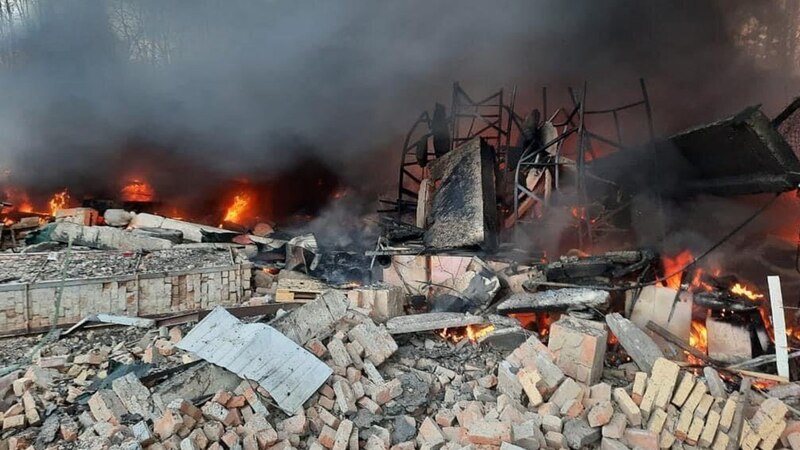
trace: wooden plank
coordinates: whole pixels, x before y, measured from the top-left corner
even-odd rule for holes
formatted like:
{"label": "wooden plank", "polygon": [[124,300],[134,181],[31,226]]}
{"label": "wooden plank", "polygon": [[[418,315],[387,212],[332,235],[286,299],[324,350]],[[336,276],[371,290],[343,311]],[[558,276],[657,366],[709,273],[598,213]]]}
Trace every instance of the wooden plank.
{"label": "wooden plank", "polygon": [[319,293],[309,292],[295,292],[288,290],[280,289],[276,291],[275,299],[277,303],[306,303],[315,299],[316,299]]}
{"label": "wooden plank", "polygon": [[788,348],[783,301],[779,276],[767,276],[772,314],[772,321],[774,329],[776,360],[778,375],[788,379],[789,375],[788,356]]}

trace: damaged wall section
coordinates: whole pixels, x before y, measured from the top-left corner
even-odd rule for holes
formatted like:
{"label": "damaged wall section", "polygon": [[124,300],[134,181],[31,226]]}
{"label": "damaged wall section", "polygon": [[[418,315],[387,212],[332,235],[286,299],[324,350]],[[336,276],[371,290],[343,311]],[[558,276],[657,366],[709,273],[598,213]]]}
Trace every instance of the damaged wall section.
{"label": "damaged wall section", "polygon": [[487,250],[491,250],[497,247],[497,210],[495,186],[495,151],[482,138],[476,138],[430,163],[431,178],[437,183],[430,212],[427,218],[429,225],[424,238],[426,245],[436,248],[480,247]]}
{"label": "damaged wall section", "polygon": [[[132,316],[146,316],[212,308],[216,305],[236,305],[248,300],[251,294],[250,282],[251,272],[249,263],[234,263],[227,252],[205,249],[182,250],[168,250],[141,255],[111,251],[92,252],[72,257],[75,261],[63,282],[52,271],[47,271],[47,266],[60,267],[60,261],[47,260],[47,254],[0,254],[0,266],[4,267],[4,273],[17,267],[21,270],[34,262],[39,266],[38,277],[0,285],[0,334],[12,334],[16,332],[37,330],[51,326],[59,288],[64,284],[58,324],[73,324],[90,314],[101,313]],[[185,252],[191,252],[195,257],[186,257]]]}

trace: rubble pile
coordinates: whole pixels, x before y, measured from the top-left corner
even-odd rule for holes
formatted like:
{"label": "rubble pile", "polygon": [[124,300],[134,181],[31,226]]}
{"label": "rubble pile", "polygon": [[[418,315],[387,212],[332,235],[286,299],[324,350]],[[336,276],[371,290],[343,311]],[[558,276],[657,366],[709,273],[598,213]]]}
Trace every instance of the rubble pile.
{"label": "rubble pile", "polygon": [[[185,335],[179,327],[146,332],[130,329],[119,343],[96,344],[108,330],[92,330],[82,338],[72,337],[44,346],[30,366],[7,374],[0,380],[6,404],[2,417],[4,445],[9,449],[48,448],[225,450],[308,449],[438,449],[484,448],[523,449],[599,448],[606,449],[727,448],[736,430],[742,430],[740,448],[764,450],[800,444],[800,422],[786,419],[790,407],[778,398],[753,395],[748,385],[729,395],[726,384],[710,366],[699,376],[662,357],[655,358],[649,371],[637,370],[632,363],[617,372],[603,367],[609,331],[604,323],[566,315],[553,324],[547,346],[534,334],[510,352],[476,344],[465,338],[453,343],[431,333],[390,334],[386,327],[371,320],[369,310],[353,303],[340,291],[326,291],[317,299],[272,320],[271,326],[325,364],[331,375],[293,411],[287,415],[275,388],[270,393],[259,380],[245,379],[182,350],[203,327],[218,319],[212,313]],[[226,360],[260,361],[271,342],[250,341],[250,346]],[[302,386],[310,374],[296,373],[283,382]],[[96,341],[92,349],[70,347],[70,341]],[[208,341],[210,348],[224,343]]]}

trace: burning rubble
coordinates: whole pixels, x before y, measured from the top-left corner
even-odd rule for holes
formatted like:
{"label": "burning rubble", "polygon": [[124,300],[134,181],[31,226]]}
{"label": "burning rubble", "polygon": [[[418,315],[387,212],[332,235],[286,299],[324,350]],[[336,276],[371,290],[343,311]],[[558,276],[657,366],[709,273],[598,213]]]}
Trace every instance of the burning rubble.
{"label": "burning rubble", "polygon": [[[389,201],[372,233],[339,246],[322,235],[264,219],[263,207],[277,196],[248,183],[232,185],[214,201],[220,211],[199,221],[180,214],[144,176],[128,177],[114,201],[78,198],[68,187],[53,194],[42,212],[17,188],[5,191],[0,262],[0,334],[5,336],[0,388],[3,445],[9,448],[144,448],[149,450],[384,449],[623,449],[627,448],[800,449],[800,393],[795,362],[800,340],[793,297],[783,304],[781,278],[747,279],[706,257],[800,182],[800,163],[781,124],[794,120],[796,108],[771,121],[756,108],[661,140],[654,137],[635,149],[595,132],[586,116],[642,108],[652,124],[645,82],[641,83],[642,100],[617,108],[589,109],[583,92],[570,107],[520,116],[499,94],[477,103],[456,84],[452,112],[438,103],[433,114],[423,113],[405,140],[397,200]],[[705,251],[621,245],[635,241],[630,205],[643,190],[664,202],[702,193],[723,196],[771,194],[775,197]],[[646,179],[653,153],[671,169],[658,183],[620,179],[612,166],[634,165]],[[535,245],[555,218],[567,221],[557,239],[558,254]],[[701,152],[709,147],[744,158],[716,166]],[[347,201],[344,188],[325,191],[327,201]]]}

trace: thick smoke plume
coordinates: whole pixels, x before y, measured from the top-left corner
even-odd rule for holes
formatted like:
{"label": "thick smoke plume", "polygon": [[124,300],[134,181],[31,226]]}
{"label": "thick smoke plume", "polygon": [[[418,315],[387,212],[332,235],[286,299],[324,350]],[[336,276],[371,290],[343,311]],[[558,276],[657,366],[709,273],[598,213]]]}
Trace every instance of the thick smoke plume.
{"label": "thick smoke plume", "polygon": [[[196,190],[212,180],[235,177],[268,178],[309,157],[322,161],[348,182],[383,188],[393,181],[402,134],[416,115],[435,101],[448,102],[451,81],[459,80],[470,90],[485,94],[501,86],[519,85],[521,98],[536,99],[541,86],[547,85],[557,94],[588,79],[593,100],[620,103],[639,76],[649,79],[659,131],[673,130],[757,102],[784,103],[789,77],[757,69],[753,58],[736,45],[745,2],[518,1],[501,3],[474,1],[457,2],[279,1],[70,0],[15,0],[25,14],[9,17],[2,27],[3,66],[0,75],[0,166],[10,171],[11,181],[46,191],[66,186],[78,191],[114,191],[131,170],[153,172],[164,191]],[[567,99],[553,93],[553,103]]]}

